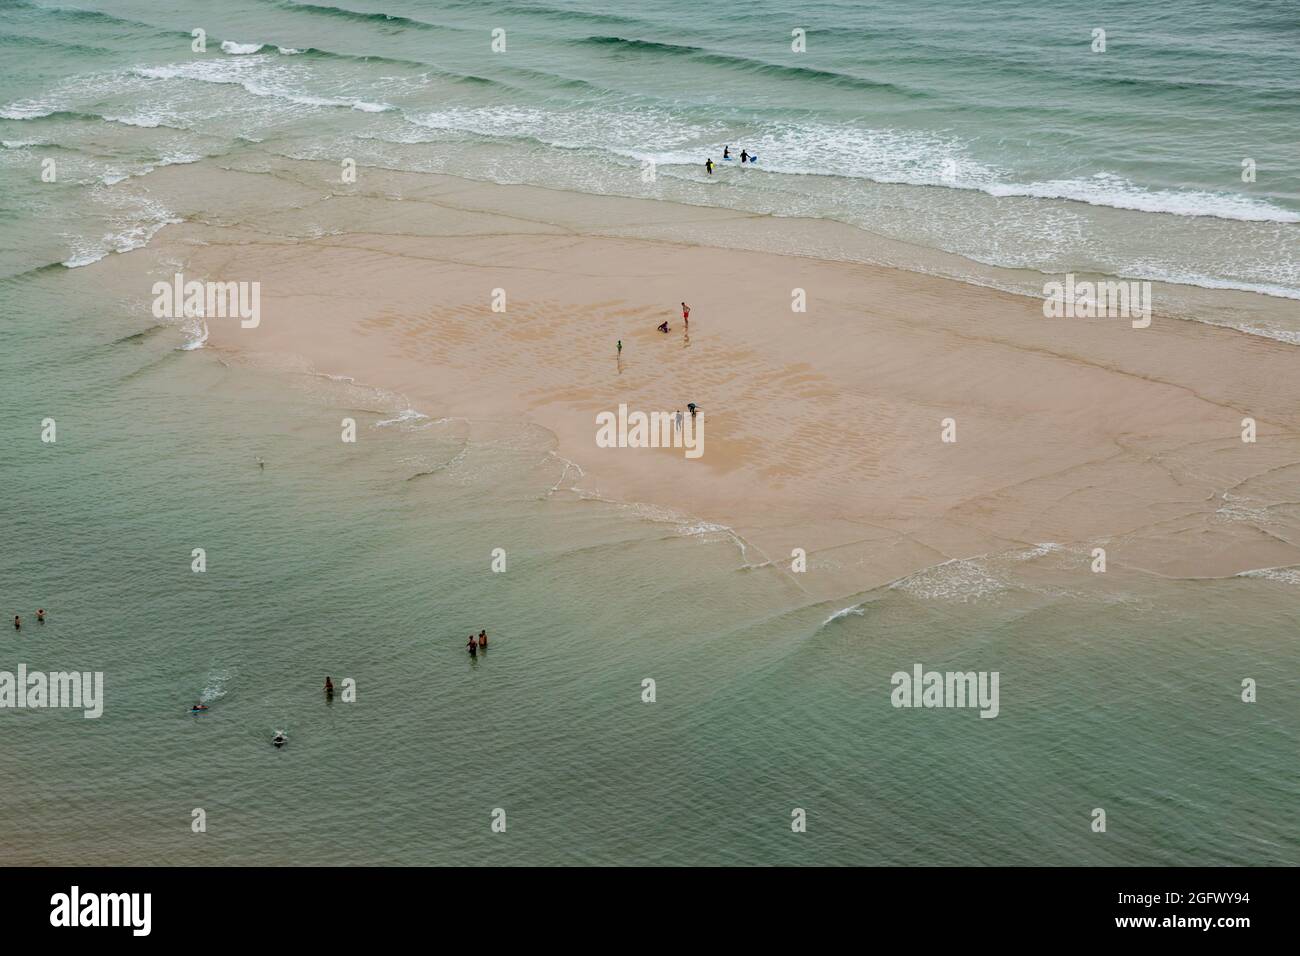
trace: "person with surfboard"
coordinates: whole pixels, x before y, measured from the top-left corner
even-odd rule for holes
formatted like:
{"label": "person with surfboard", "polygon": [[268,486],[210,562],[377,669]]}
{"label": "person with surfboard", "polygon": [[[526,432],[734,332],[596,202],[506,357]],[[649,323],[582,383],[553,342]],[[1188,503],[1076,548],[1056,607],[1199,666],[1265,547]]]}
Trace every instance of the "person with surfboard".
{"label": "person with surfboard", "polygon": [[712,176],[714,167],[714,164],[710,156],[706,161],[705,165],[706,171],[708,175]]}
{"label": "person with surfboard", "polygon": [[729,145],[724,146],[724,150],[722,156],[723,159],[728,161],[732,158],[729,152]]}

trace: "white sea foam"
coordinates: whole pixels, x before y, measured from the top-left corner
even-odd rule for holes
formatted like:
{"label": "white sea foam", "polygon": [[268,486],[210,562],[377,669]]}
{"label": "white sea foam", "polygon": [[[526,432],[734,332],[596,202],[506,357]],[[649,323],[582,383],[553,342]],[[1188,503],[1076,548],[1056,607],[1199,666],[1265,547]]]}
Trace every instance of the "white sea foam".
{"label": "white sea foam", "polygon": [[1016,559],[1020,561],[1032,560],[1054,552],[1059,552],[1064,550],[1063,546],[1056,543],[1049,542],[1036,544],[1034,548],[1021,552],[1016,555]]}
{"label": "white sea foam", "polygon": [[173,125],[167,122],[168,118],[156,113],[144,113],[128,115],[104,115],[100,118],[106,121],[141,128],[156,128]]}
{"label": "white sea foam", "polygon": [[66,268],[77,268],[92,264],[108,255],[108,250],[96,247],[92,249],[86,248],[74,249],[73,255],[61,263]]}
{"label": "white sea foam", "polygon": [[98,261],[111,253],[125,253],[145,246],[166,225],[183,222],[156,200],[138,196],[127,196],[115,199],[111,190],[100,189],[93,195],[121,208],[125,207],[124,214],[114,217],[114,223],[120,225],[119,231],[104,234],[97,241],[83,236],[71,236],[72,255],[61,263],[68,268],[82,267]]}
{"label": "white sea foam", "polygon": [[233,41],[226,40],[221,42],[221,50],[227,54],[236,55],[247,55],[254,54],[263,49],[264,44],[243,44]]}
{"label": "white sea foam", "polygon": [[0,108],[0,119],[15,120],[24,120],[49,116],[56,111],[55,107],[42,103],[31,101],[22,101]]}
{"label": "white sea foam", "polygon": [[966,603],[1006,590],[1007,586],[980,564],[970,559],[952,559],[941,564],[922,569],[889,585],[890,589],[899,589],[915,597],[927,600],[948,600]]}
{"label": "white sea foam", "polygon": [[329,107],[344,107],[366,112],[384,112],[394,108],[389,104],[342,98],[315,96],[294,88],[290,84],[301,77],[289,67],[279,67],[258,56],[225,60],[202,60],[156,67],[135,67],[132,72],[142,78],[156,80],[172,80],[181,79],[214,84],[239,86],[251,95],[278,99],[306,106]]}
{"label": "white sea foam", "polygon": [[992,196],[1017,196],[1050,199],[1061,199],[1121,209],[1186,216],[1207,217],[1244,221],[1289,223],[1300,222],[1300,214],[1275,205],[1265,200],[1233,193],[1216,193],[1199,190],[1152,189],[1138,185],[1115,174],[1102,172],[1086,178],[1027,183],[1000,183],[979,187]]}
{"label": "white sea foam", "polygon": [[852,616],[865,616],[865,606],[860,604],[844,608],[832,614],[822,622],[821,627],[825,627],[835,621],[843,619]]}
{"label": "white sea foam", "polygon": [[144,166],[131,172],[127,172],[115,167],[108,168],[100,177],[100,182],[105,185],[111,186],[133,177],[142,177],[154,171],[155,169],[172,165],[182,165],[197,162],[204,158],[201,154],[176,152],[165,154],[153,163]]}
{"label": "white sea foam", "polygon": [[416,421],[424,421],[429,419],[429,416],[412,408],[408,407],[399,412],[397,416],[393,418],[380,421],[375,423],[375,427],[383,427],[393,425],[401,425]]}
{"label": "white sea foam", "polygon": [[1215,511],[1215,515],[1231,521],[1244,521],[1259,525],[1265,525],[1273,522],[1273,516],[1269,508],[1252,506],[1253,499],[1239,497],[1224,492],[1222,499],[1224,503]]}
{"label": "white sea foam", "polygon": [[225,697],[227,693],[227,687],[229,683],[235,676],[234,672],[224,669],[209,671],[207,676],[205,686],[199,697],[201,703],[209,704]]}
{"label": "white sea foam", "polygon": [[564,467],[556,481],[547,492],[548,496],[560,489],[566,478],[571,472],[576,472],[575,482],[585,477],[585,472],[577,463],[550,450],[546,458],[557,460],[563,463]]}
{"label": "white sea foam", "polygon": [[1290,567],[1278,567],[1247,570],[1239,573],[1236,577],[1259,578],[1269,580],[1288,585],[1300,586],[1300,568]]}
{"label": "white sea foam", "polygon": [[[760,157],[758,165],[743,168],[737,163],[720,163],[723,172],[845,177],[877,182],[979,191],[997,198],[1017,197],[1064,200],[1128,210],[1254,222],[1300,223],[1300,214],[1264,199],[1226,191],[1149,188],[1108,171],[1078,178],[1022,182],[1012,172],[973,158],[966,143],[951,135],[912,130],[857,128],[840,124],[785,122],[758,130],[746,139],[746,148]],[[569,148],[594,148],[640,163],[650,159],[662,173],[680,167],[699,177],[702,156],[722,157],[724,127],[714,123],[680,121],[679,117],[653,110],[565,109],[490,106],[462,107],[406,115],[407,120],[423,128],[470,133],[487,137],[530,138],[547,145]]]}
{"label": "white sea foam", "polygon": [[183,351],[189,351],[201,349],[206,345],[209,337],[209,329],[205,320],[200,319],[195,327],[189,330],[191,338],[177,348]]}

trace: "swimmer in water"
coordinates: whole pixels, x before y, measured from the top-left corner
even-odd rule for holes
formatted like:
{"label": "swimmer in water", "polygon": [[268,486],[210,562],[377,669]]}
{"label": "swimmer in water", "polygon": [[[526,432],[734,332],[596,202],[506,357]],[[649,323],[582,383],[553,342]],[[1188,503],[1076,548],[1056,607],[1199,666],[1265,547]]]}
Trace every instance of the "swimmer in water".
{"label": "swimmer in water", "polygon": [[259,466],[259,468],[264,470],[265,464],[264,460],[260,456],[255,458],[255,460]]}
{"label": "swimmer in water", "polygon": [[38,609],[37,614],[37,621],[39,625],[45,623],[45,613],[44,609]]}
{"label": "swimmer in water", "polygon": [[15,614],[14,623],[15,630],[21,630],[21,617]]}
{"label": "swimmer in water", "polygon": [[200,702],[194,705],[191,709],[191,713],[206,711],[209,709],[208,706]]}
{"label": "swimmer in water", "polygon": [[485,630],[481,630],[478,639],[478,645],[480,649],[486,650],[488,639]]}
{"label": "swimmer in water", "polygon": [[325,696],[333,696],[334,688],[331,680],[328,675],[325,680],[324,689]]}
{"label": "swimmer in water", "polygon": [[477,640],[472,633],[469,637],[467,644],[467,650],[471,656],[477,656],[477,652],[478,644]]}
{"label": "swimmer in water", "polygon": [[272,741],[275,746],[279,747],[287,742],[287,738],[283,732],[284,731],[277,731]]}

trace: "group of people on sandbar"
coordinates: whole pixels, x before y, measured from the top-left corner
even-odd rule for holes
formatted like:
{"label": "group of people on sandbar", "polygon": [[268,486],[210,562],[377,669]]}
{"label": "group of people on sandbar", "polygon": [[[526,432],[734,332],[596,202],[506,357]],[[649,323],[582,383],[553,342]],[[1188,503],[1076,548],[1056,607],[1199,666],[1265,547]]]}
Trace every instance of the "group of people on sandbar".
{"label": "group of people on sandbar", "polygon": [[[685,333],[689,334],[689,320],[690,308],[685,302],[681,302],[681,307]],[[670,332],[670,327],[668,321],[666,320],[656,327],[657,331],[666,334]]]}

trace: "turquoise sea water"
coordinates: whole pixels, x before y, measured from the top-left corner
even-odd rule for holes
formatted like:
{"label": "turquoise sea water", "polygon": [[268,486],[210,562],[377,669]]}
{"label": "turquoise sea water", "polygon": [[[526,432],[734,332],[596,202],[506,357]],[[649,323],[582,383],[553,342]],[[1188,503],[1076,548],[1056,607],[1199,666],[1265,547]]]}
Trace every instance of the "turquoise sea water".
{"label": "turquoise sea water", "polygon": [[[218,199],[182,211],[149,193],[150,170],[206,158],[247,168],[262,154],[364,163],[839,219],[874,234],[1007,267],[1112,272],[1297,295],[1297,25],[1292,4],[1147,4],[821,3],[787,16],[781,5],[378,3],[0,4],[0,609],[28,623],[0,632],[0,669],[104,670],[107,702],[99,721],[65,711],[0,711],[0,847],[10,862],[187,863],[1293,864],[1300,861],[1296,612],[1300,570],[1283,568],[1225,580],[1165,580],[1123,570],[1080,576],[1050,547],[942,566],[847,600],[818,604],[776,568],[752,568],[723,529],[570,493],[549,433],[526,426],[405,417],[393,395],[308,374],[229,365],[148,316],[126,269],[170,219],[223,216]],[[890,707],[890,674],[924,667],[1001,672],[1001,714]],[[760,167],[705,177],[699,162],[726,143],[759,151]],[[357,681],[357,702],[320,700],[324,675]],[[341,457],[338,420],[356,415],[365,440]],[[487,656],[467,661],[463,636],[486,626],[493,637]],[[1094,25],[1108,29],[1107,53],[1088,51]],[[792,28],[808,29],[808,53],[789,52]],[[189,52],[194,27],[208,30],[208,53]],[[1240,702],[1242,679],[1259,681],[1258,703]],[[1258,160],[1257,182],[1240,182],[1242,157]],[[40,183],[40,160],[53,157],[59,181]],[[790,832],[794,807],[808,811],[808,833]],[[488,50],[494,27],[507,30],[507,53]],[[508,552],[507,573],[488,570],[494,547]],[[1107,809],[1108,833],[1089,830],[1095,807]],[[44,418],[57,420],[58,442],[40,442]],[[193,809],[207,811],[207,833],[190,832]],[[195,547],[209,556],[205,574],[189,570]],[[182,712],[200,697],[213,709],[198,719]],[[656,183],[641,183],[642,160],[656,161]],[[656,703],[641,702],[643,679],[656,680]],[[490,830],[496,807],[507,813],[507,833]]]}
{"label": "turquoise sea water", "polygon": [[[217,5],[120,0],[82,5],[7,1],[0,9],[0,164],[26,170],[49,153],[81,187],[77,200],[46,209],[69,233],[57,260],[78,262],[141,240],[167,210],[112,208],[104,186],[158,165],[229,154],[254,141],[273,152],[591,191],[653,196],[775,213],[840,219],[877,235],[958,254],[972,262],[1045,271],[1097,272],[1300,298],[1300,176],[1295,159],[1300,140],[1300,25],[1290,0],[1258,0],[1246,5],[1066,2],[1036,5],[1012,0],[922,0],[906,3],[822,2],[796,8],[768,0],[706,8],[679,0],[626,5],[395,1],[326,4],[235,0]],[[730,163],[709,179],[702,163],[728,145],[760,154],[755,169]],[[10,236],[3,246],[7,272],[27,262]],[[207,53],[191,53],[191,31],[206,30]],[[794,29],[806,30],[806,52],[791,52]],[[491,52],[491,30],[505,30],[505,51]],[[1106,52],[1093,52],[1093,30],[1106,30]],[[643,162],[655,162],[655,183],[643,183]],[[1254,182],[1241,180],[1247,159],[1255,161]],[[83,221],[96,205],[104,229]]]}

